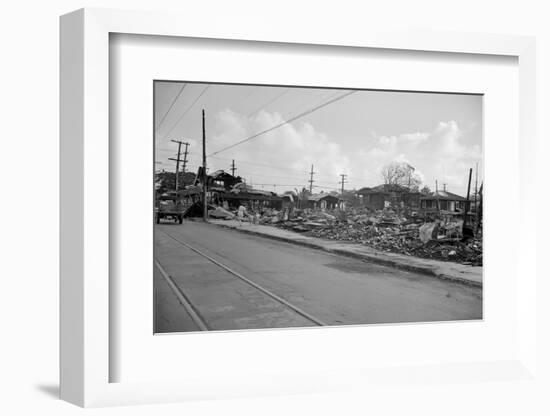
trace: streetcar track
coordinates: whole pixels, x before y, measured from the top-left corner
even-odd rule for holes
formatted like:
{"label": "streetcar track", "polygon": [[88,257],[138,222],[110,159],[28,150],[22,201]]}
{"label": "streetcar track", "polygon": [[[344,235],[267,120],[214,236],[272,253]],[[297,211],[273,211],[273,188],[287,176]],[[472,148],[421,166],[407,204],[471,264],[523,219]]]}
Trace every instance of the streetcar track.
{"label": "streetcar track", "polygon": [[169,274],[165,270],[157,259],[155,259],[155,264],[159,270],[161,274],[180,302],[194,323],[200,331],[208,331],[211,329],[206,322],[189,298],[181,288],[181,287],[177,285]]}
{"label": "streetcar track", "polygon": [[[299,307],[292,304],[286,300],[234,270],[212,257],[187,243],[177,238],[163,230],[158,230],[179,244],[187,248],[205,258],[230,274],[258,290],[274,300],[292,310],[299,315],[319,326],[327,326],[327,324],[303,310]],[[167,277],[165,277],[172,288],[172,284],[176,286],[173,290],[177,290],[180,294],[176,293],[176,296],[181,296],[184,300],[190,309],[196,311],[196,307],[189,301],[189,299],[181,289],[175,283],[165,271]],[[155,261],[159,269],[162,267],[156,259]],[[204,321],[203,325],[207,325]]]}

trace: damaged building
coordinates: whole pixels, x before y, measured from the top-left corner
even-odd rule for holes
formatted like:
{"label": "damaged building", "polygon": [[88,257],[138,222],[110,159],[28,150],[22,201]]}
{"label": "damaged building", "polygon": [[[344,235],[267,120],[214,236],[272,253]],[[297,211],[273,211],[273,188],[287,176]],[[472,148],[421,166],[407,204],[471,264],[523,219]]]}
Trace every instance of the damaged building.
{"label": "damaged building", "polygon": [[[207,188],[208,192],[207,197],[210,204],[218,205],[227,208],[237,208],[241,205],[245,205],[251,209],[260,209],[264,207],[275,208],[280,208],[283,199],[273,192],[266,191],[255,189],[243,182],[241,176],[234,176],[223,170],[218,170],[207,176]],[[199,167],[194,187],[189,187],[188,192],[189,196],[193,198],[193,202],[196,202],[195,197],[202,191],[203,173],[202,168]]]}
{"label": "damaged building", "polygon": [[307,202],[307,207],[311,209],[330,210],[334,209],[338,206],[340,199],[337,195],[330,193],[322,193],[318,194],[314,194],[309,196]]}
{"label": "damaged building", "polygon": [[422,196],[420,199],[420,209],[426,213],[434,213],[440,211],[459,212],[463,212],[466,206],[466,198],[463,197],[445,190],[439,190],[428,195]]}
{"label": "damaged building", "polygon": [[361,205],[373,210],[381,210],[388,207],[416,210],[420,208],[420,203],[422,195],[419,191],[412,191],[408,188],[400,185],[383,184],[373,187],[369,187],[361,188],[357,193],[360,197],[360,205]]}
{"label": "damaged building", "polygon": [[282,198],[273,192],[256,189],[242,182],[241,182],[234,185],[232,189],[228,191],[213,193],[212,197],[215,202],[228,208],[238,208],[239,205],[244,205],[254,210],[260,210],[263,208],[275,208],[280,209],[282,202]]}

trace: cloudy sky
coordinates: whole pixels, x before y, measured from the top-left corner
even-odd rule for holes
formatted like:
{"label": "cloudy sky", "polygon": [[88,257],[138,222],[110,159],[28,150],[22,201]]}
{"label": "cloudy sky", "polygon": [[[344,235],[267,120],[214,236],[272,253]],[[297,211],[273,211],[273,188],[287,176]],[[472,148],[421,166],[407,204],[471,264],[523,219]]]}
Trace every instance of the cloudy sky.
{"label": "cloudy sky", "polygon": [[[466,194],[469,168],[479,164],[479,182],[482,178],[482,96],[469,95],[371,91],[355,91],[350,94],[348,90],[162,82],[155,82],[156,169],[174,171],[176,163],[167,159],[177,155],[177,146],[171,139],[189,142],[188,170],[195,171],[202,162],[202,144],[201,109],[206,111],[207,163],[210,172],[220,169],[228,171],[234,158],[238,174],[255,187],[278,192],[308,186],[310,168],[314,165],[314,192],[339,189],[340,174],[347,174],[346,190],[382,184],[381,168],[392,161],[405,161],[414,167],[426,185],[433,190],[437,179],[441,188],[445,182],[448,190],[462,195]],[[248,138],[282,124],[282,126],[253,138]],[[293,122],[283,123],[297,117]]]}

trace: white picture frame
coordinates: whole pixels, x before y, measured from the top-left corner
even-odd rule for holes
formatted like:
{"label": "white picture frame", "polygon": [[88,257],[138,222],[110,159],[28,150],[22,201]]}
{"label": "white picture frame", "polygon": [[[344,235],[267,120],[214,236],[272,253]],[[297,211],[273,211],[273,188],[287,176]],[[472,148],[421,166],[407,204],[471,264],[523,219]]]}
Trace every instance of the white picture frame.
{"label": "white picture frame", "polygon": [[[503,55],[517,58],[519,70],[519,189],[512,191],[517,194],[521,211],[526,211],[535,194],[529,175],[535,168],[535,154],[530,145],[535,142],[535,43],[533,38],[516,36],[479,34],[378,31],[361,30],[361,34],[342,32],[330,34],[315,30],[305,33],[282,29],[277,25],[249,25],[244,17],[236,32],[234,22],[207,24],[196,17],[175,14],[95,9],[83,9],[61,17],[61,311],[61,398],[81,406],[99,406],[188,400],[194,398],[251,396],[257,394],[317,392],[342,388],[353,383],[376,383],[407,379],[407,369],[382,368],[365,373],[359,369],[318,370],[331,372],[332,376],[320,382],[315,374],[297,374],[283,367],[280,374],[242,384],[232,385],[230,374],[221,374],[217,381],[196,377],[175,381],[137,382],[110,382],[110,364],[118,358],[110,348],[110,313],[111,302],[109,236],[110,219],[109,98],[109,35],[115,33],[314,45],[331,45],[335,47],[379,48],[391,50],[428,51],[441,53]],[[534,302],[536,282],[535,251],[518,242],[535,241],[535,230],[528,226],[526,216],[520,216],[517,246],[518,268],[522,274],[517,295],[518,343],[517,354],[505,360],[462,363],[443,363],[437,368],[418,362],[417,378],[428,379],[436,371],[448,380],[480,381],[475,375],[481,372],[498,374],[504,378],[521,380],[536,375],[536,306]],[[339,336],[332,329],[330,337]]]}

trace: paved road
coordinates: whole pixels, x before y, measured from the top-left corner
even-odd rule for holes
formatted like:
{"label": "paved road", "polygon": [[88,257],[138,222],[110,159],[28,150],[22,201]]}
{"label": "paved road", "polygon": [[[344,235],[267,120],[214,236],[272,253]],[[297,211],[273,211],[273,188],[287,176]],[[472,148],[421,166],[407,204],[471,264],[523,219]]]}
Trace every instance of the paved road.
{"label": "paved road", "polygon": [[[183,225],[161,224],[156,226],[156,257],[166,273],[211,330],[220,330],[303,326],[312,326],[316,323],[237,277],[181,243],[187,244],[221,263],[230,269],[323,323],[330,325],[436,321],[478,319],[482,318],[482,294],[481,289],[332,254],[304,247],[241,233],[209,224],[186,221]],[[197,326],[190,318],[161,273],[155,267],[155,312],[156,332],[197,331]]]}

